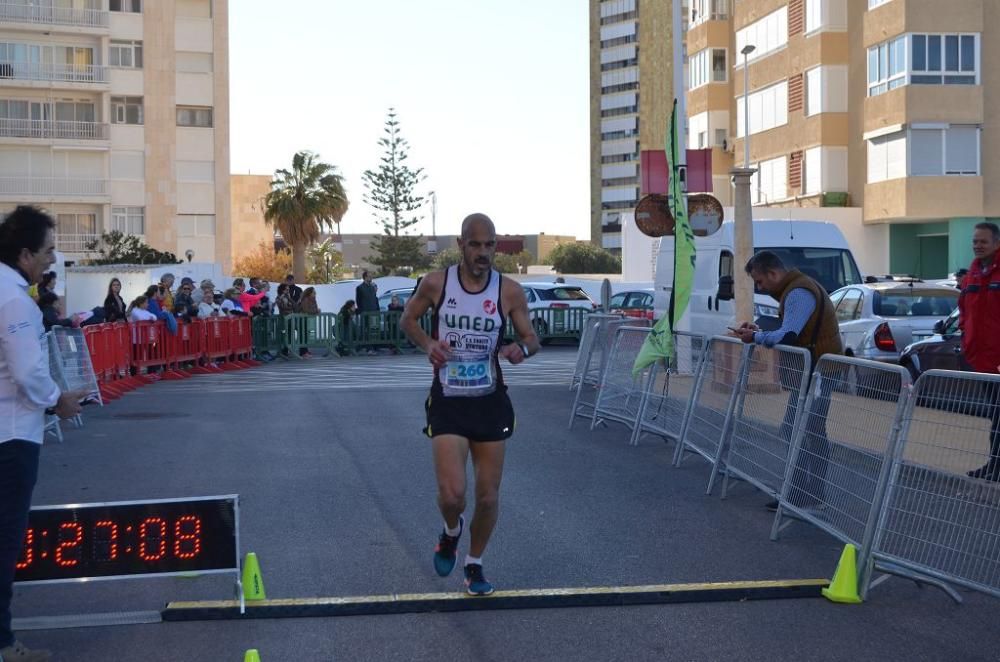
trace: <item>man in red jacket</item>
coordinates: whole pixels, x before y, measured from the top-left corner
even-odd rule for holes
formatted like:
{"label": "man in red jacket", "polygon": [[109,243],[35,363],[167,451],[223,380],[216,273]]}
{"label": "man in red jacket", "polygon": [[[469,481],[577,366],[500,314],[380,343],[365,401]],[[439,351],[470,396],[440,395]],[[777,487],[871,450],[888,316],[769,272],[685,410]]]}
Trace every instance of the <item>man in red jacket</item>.
{"label": "man in red jacket", "polygon": [[[973,236],[973,250],[975,257],[961,286],[961,294],[959,300],[959,323],[962,330],[962,347],[965,360],[971,369],[977,372],[997,374],[1000,370],[1000,227],[993,223],[985,222],[976,225]],[[1000,394],[1000,390],[991,384],[987,391],[987,402],[991,404],[991,416],[990,455],[986,464],[980,468],[967,473],[971,477],[1000,482]]]}

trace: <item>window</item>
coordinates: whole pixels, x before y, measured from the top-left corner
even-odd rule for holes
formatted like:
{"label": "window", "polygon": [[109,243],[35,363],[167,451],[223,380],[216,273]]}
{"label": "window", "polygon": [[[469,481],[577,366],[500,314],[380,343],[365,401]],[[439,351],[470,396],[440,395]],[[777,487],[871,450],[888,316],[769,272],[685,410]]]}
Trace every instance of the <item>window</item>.
{"label": "window", "polygon": [[788,160],[785,156],[774,159],[760,162],[756,173],[751,178],[751,193],[753,204],[767,204],[788,198],[787,182],[788,168]]}
{"label": "window", "polygon": [[111,66],[127,68],[142,68],[142,41],[130,41],[112,40],[110,45],[109,58],[109,63]]}
{"label": "window", "polygon": [[689,59],[689,89],[693,89],[712,82],[727,82],[727,50],[720,48],[702,49]]}
{"label": "window", "polygon": [[142,13],[142,0],[110,0],[110,11],[119,12]]}
{"label": "window", "polygon": [[201,215],[181,214],[177,216],[177,233],[179,237],[198,237],[215,236],[215,215]]}
{"label": "window", "polygon": [[120,231],[128,235],[144,235],[144,207],[122,207],[116,206],[112,208],[112,230]]}
{"label": "window", "polygon": [[805,75],[805,115],[810,116],[825,112],[847,112],[848,86],[848,70],[846,65],[824,65],[808,70]]}
{"label": "window", "polygon": [[868,140],[868,182],[873,183],[906,176],[907,148],[905,132],[900,131],[886,135],[874,137]]}
{"label": "window", "polygon": [[725,20],[729,18],[728,7],[729,4],[728,0],[691,0],[691,25],[697,25],[709,20]]}
{"label": "window", "polygon": [[[749,94],[750,112],[750,135],[787,124],[788,118],[788,84],[786,80],[780,83]],[[744,97],[737,97],[737,137],[743,137],[746,133],[744,125],[745,116],[744,107]]]}
{"label": "window", "polygon": [[144,152],[140,151],[113,150],[111,154],[110,163],[110,170],[112,179],[119,180],[124,180],[141,181],[145,179],[144,160]]}
{"label": "window", "polygon": [[838,322],[849,321],[856,319],[860,316],[861,305],[863,298],[861,290],[852,288],[845,293],[836,308],[836,314]]}
{"label": "window", "polygon": [[176,120],[177,126],[196,127],[213,127],[213,108],[178,106],[176,110]]}
{"label": "window", "polygon": [[144,123],[143,116],[143,97],[113,97],[111,99],[111,122],[114,124],[127,124],[140,125]]}
{"label": "window", "polygon": [[906,84],[906,35],[868,49],[868,96],[875,96]]}
{"label": "window", "polygon": [[953,125],[945,128],[925,128],[916,126],[909,129],[909,174],[914,176],[979,175],[979,128],[975,126]]}
{"label": "window", "polygon": [[878,95],[905,84],[941,84],[974,85],[979,83],[980,38],[978,34],[908,34],[868,49],[868,74],[869,96]]}
{"label": "window", "polygon": [[835,30],[839,31],[846,30],[847,22],[847,0],[805,0],[805,30],[807,34],[822,30]]}
{"label": "window", "polygon": [[97,225],[96,214],[92,213],[59,213],[56,218],[57,222],[57,233],[61,239],[68,236],[85,236],[88,240],[96,238],[97,232]]}
{"label": "window", "polygon": [[871,9],[879,6],[890,1],[888,0],[868,0],[868,8]]}
{"label": "window", "polygon": [[785,46],[788,39],[788,9],[787,5],[738,31],[736,37],[736,47],[735,52],[740,53],[746,45],[754,45],[756,50],[747,57],[750,62]]}
{"label": "window", "polygon": [[714,146],[725,149],[727,145],[727,129],[715,129]]}

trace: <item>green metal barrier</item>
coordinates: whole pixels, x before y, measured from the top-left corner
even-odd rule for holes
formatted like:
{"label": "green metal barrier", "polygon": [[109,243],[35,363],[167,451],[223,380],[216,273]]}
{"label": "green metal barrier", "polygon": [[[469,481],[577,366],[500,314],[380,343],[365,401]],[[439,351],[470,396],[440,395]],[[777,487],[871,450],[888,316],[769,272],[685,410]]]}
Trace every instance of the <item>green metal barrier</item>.
{"label": "green metal barrier", "polygon": [[[551,340],[562,339],[579,340],[587,318],[593,312],[584,308],[543,308],[529,310],[529,319],[542,344],[548,344]],[[517,337],[509,317],[505,335],[508,340],[512,340]]]}

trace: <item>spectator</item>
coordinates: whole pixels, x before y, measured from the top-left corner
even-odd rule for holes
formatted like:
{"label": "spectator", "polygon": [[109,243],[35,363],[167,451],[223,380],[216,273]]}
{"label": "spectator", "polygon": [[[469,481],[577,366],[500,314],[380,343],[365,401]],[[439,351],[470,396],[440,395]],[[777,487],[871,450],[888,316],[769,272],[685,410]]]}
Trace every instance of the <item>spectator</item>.
{"label": "spectator", "polygon": [[[962,283],[959,301],[959,325],[962,330],[961,342],[964,360],[970,369],[978,372],[996,374],[1000,371],[1000,227],[993,223],[986,222],[975,225],[972,242],[974,258]],[[1000,389],[989,383],[985,389],[985,399],[992,404],[989,455],[985,465],[967,473],[972,478],[1000,482]]]}
{"label": "spectator", "polygon": [[[237,293],[237,300],[239,304],[240,312],[245,315],[252,315],[252,310],[267,294],[258,292],[253,288],[247,290],[245,282],[243,278],[238,278],[233,281],[233,288]],[[252,278],[252,285],[256,278]]]}
{"label": "spectator", "polygon": [[106,298],[104,302],[104,320],[108,323],[127,320],[127,315],[126,305],[120,294],[121,290],[121,281],[117,278],[112,278],[109,284]]}
{"label": "spectator", "polygon": [[338,321],[338,330],[337,334],[339,339],[337,350],[340,355],[344,356],[352,351],[351,346],[356,336],[355,329],[355,319],[357,311],[356,305],[354,300],[347,300],[343,305],[337,315]]}
{"label": "spectator", "polygon": [[129,306],[127,313],[129,321],[134,322],[157,321],[157,316],[148,310],[149,306],[149,297],[140,294]]}
{"label": "spectator", "polygon": [[164,320],[168,330],[172,334],[177,334],[177,327],[176,318],[168,310],[165,306],[166,294],[168,290],[163,284],[149,286],[145,294],[148,302],[148,311],[154,315],[158,319]]}
{"label": "spectator", "polygon": [[169,273],[165,273],[161,277],[159,285],[163,287],[164,291],[163,297],[161,299],[162,307],[166,310],[173,310],[173,299],[174,297],[172,289],[175,278],[173,274]]}
{"label": "spectator", "polygon": [[59,298],[53,291],[47,291],[39,296],[38,304],[42,314],[44,327],[47,332],[54,326],[70,327],[75,326],[74,322],[70,319],[66,318],[61,318],[59,311],[56,305]]}
{"label": "spectator", "polygon": [[197,317],[198,315],[198,306],[194,303],[193,296],[193,282],[189,279],[184,279],[189,282],[182,282],[177,294],[174,299],[174,306],[173,311],[176,316],[187,321]]}
{"label": "spectator", "polygon": [[198,305],[198,310],[197,317],[203,319],[222,316],[223,312],[220,304],[215,302],[214,292],[206,288],[202,292],[201,302]]}
{"label": "spectator", "polygon": [[[363,282],[356,287],[356,301],[357,309],[361,316],[360,325],[365,339],[377,334],[380,324],[380,307],[378,302],[377,285],[373,282],[371,274],[367,270],[362,273]],[[376,354],[375,347],[370,345],[365,348],[367,354]]]}
{"label": "spectator", "polygon": [[392,295],[389,303],[386,310],[393,312],[401,312],[406,308],[401,302],[398,295]]}
{"label": "spectator", "polygon": [[242,307],[240,301],[240,293],[238,289],[234,288],[229,288],[223,295],[223,301],[221,305],[221,310],[225,315],[238,316],[246,316],[247,314]]}
{"label": "spectator", "polygon": [[47,292],[54,292],[57,276],[56,272],[51,271],[44,274],[38,285],[38,296],[40,297]]}
{"label": "spectator", "polygon": [[291,289],[286,282],[278,285],[276,302],[275,302],[279,315],[286,316],[296,312],[297,304],[291,295]]}
{"label": "spectator", "polygon": [[296,285],[294,274],[288,274],[285,279],[284,283],[288,286],[289,292],[289,296],[295,304],[300,302],[303,292],[302,288]]}
{"label": "spectator", "polygon": [[306,315],[318,315],[322,313],[318,305],[316,297],[316,291],[314,287],[309,287],[304,290],[299,305],[299,312]]}
{"label": "spectator", "polygon": [[[843,347],[834,307],[826,291],[820,283],[796,269],[787,269],[778,256],[771,251],[761,251],[748,261],[744,270],[753,281],[757,291],[767,293],[779,302],[779,329],[764,332],[753,323],[744,322],[733,333],[745,343],[754,343],[770,347],[779,344],[802,347],[810,351],[814,367],[823,354],[843,354]],[[789,500],[793,505],[804,508],[813,507],[823,502],[830,447],[827,435],[826,421],[831,403],[832,390],[836,379],[823,375],[810,411],[801,413],[807,417],[806,434],[798,459]],[[790,440],[796,414],[798,393],[793,389],[790,394],[780,432],[787,444]],[[777,511],[778,501],[771,501],[766,508]]]}
{"label": "spectator", "polygon": [[203,279],[199,285],[199,289],[194,292],[192,296],[193,299],[196,304],[200,304],[207,289],[210,294],[214,294],[215,288],[214,282],[209,279]]}
{"label": "spectator", "polygon": [[397,354],[400,352],[399,345],[406,340],[399,334],[399,325],[400,317],[405,308],[397,295],[392,295],[387,308],[388,313],[385,317],[386,325],[387,339],[397,343],[392,349],[392,354]]}

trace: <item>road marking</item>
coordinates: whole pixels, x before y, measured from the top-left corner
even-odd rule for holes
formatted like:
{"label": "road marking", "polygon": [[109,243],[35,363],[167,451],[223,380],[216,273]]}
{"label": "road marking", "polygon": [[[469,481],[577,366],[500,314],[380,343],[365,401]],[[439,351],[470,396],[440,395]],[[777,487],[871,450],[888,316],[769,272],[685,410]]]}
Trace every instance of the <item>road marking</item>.
{"label": "road marking", "polygon": [[490,596],[474,597],[461,593],[397,594],[347,597],[274,599],[247,603],[245,616],[240,614],[238,600],[175,602],[169,603],[162,613],[163,621],[224,620],[246,618],[302,618],[434,612],[644,605],[679,603],[813,598],[821,598],[821,589],[830,585],[827,579],[741,581],[731,582],[541,589],[498,591]]}

